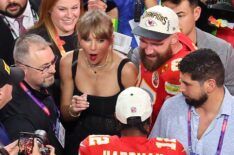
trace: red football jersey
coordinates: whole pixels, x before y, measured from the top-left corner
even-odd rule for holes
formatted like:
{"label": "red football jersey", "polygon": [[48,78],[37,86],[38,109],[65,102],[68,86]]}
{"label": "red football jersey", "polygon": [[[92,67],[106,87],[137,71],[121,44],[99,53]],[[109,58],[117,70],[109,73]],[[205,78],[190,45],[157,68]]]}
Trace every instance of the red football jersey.
{"label": "red football jersey", "polygon": [[193,43],[188,37],[181,33],[178,33],[178,37],[180,42],[182,43],[183,47],[180,51],[175,54],[159,68],[153,72],[147,70],[141,62],[137,86],[138,86],[147,90],[152,93],[154,101],[154,104],[152,116],[152,125],[153,125],[162,106],[166,98],[175,95],[179,92],[179,87],[180,83],[179,81],[180,77],[180,73],[178,68],[178,64],[182,59],[185,56],[190,53],[190,52],[195,50],[195,47]]}
{"label": "red football jersey", "polygon": [[170,139],[156,138],[148,139],[145,137],[120,137],[116,136],[100,135],[91,135],[88,137],[80,144],[79,155],[186,155],[186,152],[183,147],[181,143],[180,143],[174,139]]}

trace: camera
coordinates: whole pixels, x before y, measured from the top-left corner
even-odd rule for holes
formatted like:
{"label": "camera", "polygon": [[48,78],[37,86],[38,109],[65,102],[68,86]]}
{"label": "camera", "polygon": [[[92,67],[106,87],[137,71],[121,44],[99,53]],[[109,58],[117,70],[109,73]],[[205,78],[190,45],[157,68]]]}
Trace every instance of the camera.
{"label": "camera", "polygon": [[[28,155],[32,154],[33,148],[34,145],[38,145],[40,153],[43,155],[48,155],[50,154],[50,150],[45,146],[48,144],[48,140],[46,131],[42,130],[37,130],[33,133],[25,132],[20,132],[19,135],[19,140],[18,144],[19,148],[19,155]],[[37,144],[34,144],[34,139],[36,139]]]}
{"label": "camera", "polygon": [[46,146],[48,143],[48,137],[46,131],[42,130],[37,130],[34,132],[36,139],[36,140],[38,144],[40,153],[42,154],[40,155],[49,155],[50,153],[49,147],[48,149]]}

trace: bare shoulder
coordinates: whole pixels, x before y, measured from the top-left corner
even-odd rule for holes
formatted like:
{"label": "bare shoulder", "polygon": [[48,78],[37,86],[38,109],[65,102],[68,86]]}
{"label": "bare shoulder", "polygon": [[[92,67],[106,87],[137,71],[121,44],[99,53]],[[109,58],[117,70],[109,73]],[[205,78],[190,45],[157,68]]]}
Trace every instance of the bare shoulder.
{"label": "bare shoulder", "polygon": [[61,66],[66,66],[70,64],[71,66],[74,51],[69,51],[71,52],[68,52],[62,57],[60,62],[60,66],[63,65]]}
{"label": "bare shoulder", "polygon": [[[122,73],[123,74],[127,74],[131,73],[129,74],[136,73],[137,75],[138,71],[134,64],[132,64],[134,63],[130,61],[126,63],[123,68]],[[126,59],[127,59],[129,58],[125,55],[117,51],[114,51],[114,56],[119,63],[123,60]]]}
{"label": "bare shoulder", "polygon": [[59,72],[60,70],[60,75],[61,79],[66,79],[71,78],[71,73],[72,75],[71,71],[72,69],[71,70],[73,55],[74,51],[70,51],[72,52],[68,52],[61,58],[60,63],[60,68]]}
{"label": "bare shoulder", "polygon": [[[131,61],[127,62],[123,67],[121,73],[121,78],[123,86],[126,88],[130,86],[134,86],[136,83],[138,72],[137,68],[136,67]],[[114,53],[117,58],[115,59],[118,59],[119,63],[124,59],[125,59],[128,57],[126,56],[121,53],[115,51]]]}
{"label": "bare shoulder", "polygon": [[124,75],[134,75],[134,76],[138,74],[138,71],[136,67],[133,63],[133,62],[130,61],[126,63],[123,68],[122,73]]}
{"label": "bare shoulder", "polygon": [[127,58],[127,56],[120,52],[113,50],[114,57],[115,57],[121,61],[123,59]]}

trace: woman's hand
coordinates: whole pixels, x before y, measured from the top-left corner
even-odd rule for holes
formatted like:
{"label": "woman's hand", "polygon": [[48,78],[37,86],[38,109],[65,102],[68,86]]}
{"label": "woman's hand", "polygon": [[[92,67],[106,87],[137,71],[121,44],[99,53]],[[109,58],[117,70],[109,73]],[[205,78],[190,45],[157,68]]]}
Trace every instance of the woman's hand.
{"label": "woman's hand", "polygon": [[97,9],[102,9],[100,10],[105,11],[107,7],[106,3],[105,3],[101,0],[88,0],[88,10]]}
{"label": "woman's hand", "polygon": [[70,112],[75,115],[77,115],[84,110],[86,110],[89,106],[89,102],[87,100],[87,94],[84,94],[80,96],[76,95],[75,94],[72,98],[72,102],[70,106]]}

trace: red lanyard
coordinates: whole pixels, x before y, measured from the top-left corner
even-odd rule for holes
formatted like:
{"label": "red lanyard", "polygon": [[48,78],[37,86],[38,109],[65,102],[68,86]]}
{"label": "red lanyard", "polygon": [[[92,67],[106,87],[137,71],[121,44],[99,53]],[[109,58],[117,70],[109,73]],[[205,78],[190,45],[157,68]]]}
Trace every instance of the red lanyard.
{"label": "red lanyard", "polygon": [[[215,155],[220,155],[222,149],[223,141],[225,133],[227,127],[228,119],[229,116],[228,115],[224,115],[223,124],[222,122],[222,127],[219,140],[217,150]],[[188,112],[188,144],[189,152],[192,152],[192,147],[191,132],[191,118],[192,112],[191,107],[190,105]]]}

